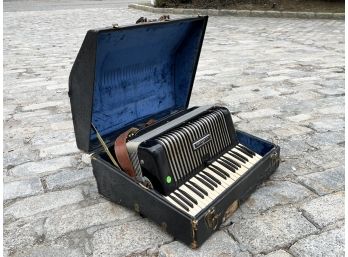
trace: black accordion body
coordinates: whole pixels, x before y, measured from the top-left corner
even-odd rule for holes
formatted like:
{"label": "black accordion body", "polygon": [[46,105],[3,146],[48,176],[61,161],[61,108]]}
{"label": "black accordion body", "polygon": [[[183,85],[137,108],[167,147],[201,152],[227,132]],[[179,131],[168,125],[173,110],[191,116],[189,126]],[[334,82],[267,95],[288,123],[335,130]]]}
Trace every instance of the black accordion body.
{"label": "black accordion body", "polygon": [[[252,192],[255,188],[272,174],[279,165],[279,147],[269,142],[235,129],[229,110],[224,107],[212,105],[188,108],[188,105],[208,17],[197,17],[168,21],[147,23],[124,27],[110,28],[89,31],[86,36],[71,72],[69,80],[69,91],[76,139],[78,147],[85,152],[93,153],[92,158],[93,171],[97,182],[99,193],[111,201],[130,208],[156,222],[177,239],[195,248],[199,247],[233,212]],[[144,178],[150,181],[151,187],[147,187],[114,165],[112,159],[117,158],[113,152],[115,139],[122,133],[135,126],[139,131],[127,139],[126,146],[133,167]],[[155,119],[155,123],[147,127],[143,125],[150,119]]]}
{"label": "black accordion body", "polygon": [[[202,107],[195,108],[168,123],[140,136],[130,140],[127,144],[130,153],[137,152],[144,173],[156,186],[160,193],[168,194],[176,189],[188,179],[201,170],[210,162],[219,157],[224,152],[228,150],[234,145],[236,145],[236,137],[230,113],[226,108],[218,107]],[[133,148],[131,147],[134,142],[138,147]]]}

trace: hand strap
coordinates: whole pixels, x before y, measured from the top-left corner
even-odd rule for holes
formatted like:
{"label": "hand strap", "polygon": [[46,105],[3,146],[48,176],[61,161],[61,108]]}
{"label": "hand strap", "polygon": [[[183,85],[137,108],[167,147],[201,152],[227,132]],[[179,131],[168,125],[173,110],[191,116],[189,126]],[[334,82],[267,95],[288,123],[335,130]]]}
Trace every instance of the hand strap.
{"label": "hand strap", "polygon": [[115,139],[114,149],[117,160],[122,170],[126,172],[130,177],[136,177],[136,172],[130,159],[126,144],[128,138],[133,135],[139,131],[139,129],[135,128],[130,128],[130,129],[118,136],[116,140]]}

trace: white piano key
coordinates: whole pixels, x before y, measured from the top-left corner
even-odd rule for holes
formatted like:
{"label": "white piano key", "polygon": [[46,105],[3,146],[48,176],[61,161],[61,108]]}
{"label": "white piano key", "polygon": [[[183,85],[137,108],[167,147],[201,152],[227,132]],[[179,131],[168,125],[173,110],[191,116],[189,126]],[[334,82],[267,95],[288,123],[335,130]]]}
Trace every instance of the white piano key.
{"label": "white piano key", "polygon": [[[182,187],[190,193],[190,195],[192,194],[193,196],[197,196],[202,203],[207,203],[211,202],[212,199],[208,196],[204,194],[199,190],[194,187],[196,186],[192,186],[194,185],[188,183],[187,181]],[[203,198],[200,197],[202,196],[199,196],[196,192],[191,189],[193,188],[203,196]]]}
{"label": "white piano key", "polygon": [[228,152],[223,155],[224,156],[230,158],[237,162],[238,164],[242,165],[248,169],[252,167],[253,165],[252,163],[248,162],[248,161],[244,163],[245,162],[242,162],[229,153]]}
{"label": "white piano key", "polygon": [[[201,210],[201,208],[197,205],[192,202],[188,199],[182,194],[177,190],[176,190],[170,195],[172,195],[178,199],[183,202],[188,206],[190,210],[189,213],[193,215],[194,215],[200,212]],[[182,197],[193,205],[193,207],[187,205],[189,204],[186,203],[176,195],[175,196],[174,192]]]}
{"label": "white piano key", "polygon": [[173,205],[186,213],[188,213],[188,211],[177,203],[172,199],[168,196],[166,196],[165,199]]}
{"label": "white piano key", "polygon": [[237,173],[241,175],[242,175],[249,170],[247,169],[249,168],[247,168],[243,166],[239,167],[238,166],[238,170],[237,168],[236,173]]}
{"label": "white piano key", "polygon": [[209,169],[207,168],[206,168],[202,171],[206,172],[205,176],[207,174],[212,177],[219,181],[220,183],[219,185],[223,187],[223,188],[227,188],[228,186],[227,181],[226,183],[226,179],[223,178],[218,175]]}
{"label": "white piano key", "polygon": [[[242,168],[243,166],[239,164],[239,163],[234,160],[236,159],[230,156],[228,154],[226,158],[226,156],[222,156],[225,158],[220,157],[217,161],[220,165],[229,170],[234,171],[239,174],[241,175],[243,172]],[[230,165],[231,167],[231,168],[229,167]],[[227,164],[227,168],[226,166]]]}
{"label": "white piano key", "polygon": [[214,191],[215,191],[219,194],[220,194],[224,191],[223,187],[222,187],[218,184],[216,182],[217,186],[217,187],[214,186],[202,176],[200,175],[202,174],[198,174],[195,176],[198,176],[205,181],[211,185],[214,189]]}
{"label": "white piano key", "polygon": [[211,194],[209,194],[209,191],[205,190],[205,187],[201,187],[200,184],[202,183],[196,183],[196,180],[195,180],[192,178],[188,181],[194,183],[198,186],[202,188],[202,190],[204,190],[207,194],[207,195],[201,192],[201,190],[197,188],[194,184],[188,183],[191,187],[196,189],[198,191],[203,194],[206,199],[207,197],[207,200],[211,201],[215,199],[215,196]]}
{"label": "white piano key", "polygon": [[251,158],[251,157],[247,155],[238,149],[236,148],[232,149],[236,152],[237,152],[241,155],[246,158],[248,158],[248,161],[253,164],[255,164],[259,161],[256,157],[255,159],[255,156]]}
{"label": "white piano key", "polygon": [[201,209],[203,208],[201,207],[200,207],[199,203],[196,198],[195,198],[190,194],[186,193],[181,187],[174,191],[174,192],[178,194],[182,197],[187,201],[192,204],[192,205],[197,206]]}
{"label": "white piano key", "polygon": [[220,180],[222,184],[223,184],[225,188],[227,188],[235,182],[235,180],[233,180],[230,178],[226,176],[226,179],[221,177],[215,173],[215,172],[208,168],[204,169],[206,172]]}
{"label": "white piano key", "polygon": [[217,162],[212,163],[215,165],[226,172],[234,179],[238,179],[242,174],[239,170],[239,173],[237,169],[236,172],[234,172],[228,169],[219,163]]}
{"label": "white piano key", "polygon": [[211,201],[206,200],[209,198],[206,197],[203,199],[196,194],[187,187],[184,185],[182,185],[182,186],[178,188],[184,191],[192,197],[197,201],[197,205],[201,208],[203,209],[204,208],[208,205],[209,205]]}
{"label": "white piano key", "polygon": [[208,196],[213,200],[219,196],[219,195],[216,191],[212,190],[206,186],[194,177],[190,179],[192,181],[201,187],[206,191],[208,192]]}
{"label": "white piano key", "polygon": [[258,160],[253,157],[251,157],[236,147],[232,149],[231,148],[231,152],[232,152],[236,155],[240,155],[248,160],[249,163],[255,164]]}
{"label": "white piano key", "polygon": [[[256,161],[258,161],[262,159],[262,156],[261,156],[255,152],[249,149],[250,151],[254,153],[254,155],[252,159]],[[237,145],[241,145],[242,147],[246,147],[240,144]],[[247,154],[242,153],[245,155]],[[238,150],[238,151],[242,152],[239,150]]]}

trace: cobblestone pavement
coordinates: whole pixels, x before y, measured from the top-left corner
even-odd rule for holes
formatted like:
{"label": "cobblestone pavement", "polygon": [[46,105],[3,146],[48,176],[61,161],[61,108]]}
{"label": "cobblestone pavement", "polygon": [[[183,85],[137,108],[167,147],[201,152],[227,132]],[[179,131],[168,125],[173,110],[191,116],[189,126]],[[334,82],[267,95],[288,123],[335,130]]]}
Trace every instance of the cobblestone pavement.
{"label": "cobblestone pavement", "polygon": [[[100,7],[105,8],[126,8],[128,5],[130,0],[119,0],[115,1],[111,0],[5,0],[3,3],[4,11],[7,12],[30,11],[48,11],[57,10],[76,9],[80,9]],[[135,0],[134,3],[140,1],[142,0]]]}
{"label": "cobblestone pavement", "polygon": [[158,226],[129,210],[108,202],[98,195],[90,164],[89,156],[80,152],[76,147],[67,92],[69,72],[87,30],[116,22],[123,24],[135,21],[138,17],[151,14],[123,8],[117,9],[82,9],[16,12],[4,12],[4,240],[5,256],[206,256],[344,256],[344,21],[227,17],[211,18],[207,30],[190,105],[218,103],[229,107],[238,128],[278,143],[281,147],[282,161],[279,170],[251,196],[225,224],[198,251],[192,251],[160,230]]}

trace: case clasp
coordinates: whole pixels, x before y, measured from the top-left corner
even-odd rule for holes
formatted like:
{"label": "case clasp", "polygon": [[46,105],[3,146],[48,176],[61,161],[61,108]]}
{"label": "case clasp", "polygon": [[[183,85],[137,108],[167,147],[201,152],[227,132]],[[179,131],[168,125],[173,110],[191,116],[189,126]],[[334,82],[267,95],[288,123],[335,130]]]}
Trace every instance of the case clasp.
{"label": "case clasp", "polygon": [[271,156],[272,165],[274,166],[278,166],[280,163],[280,157],[277,151],[276,151],[272,153]]}
{"label": "case clasp", "polygon": [[205,216],[205,221],[207,225],[210,229],[215,230],[217,227],[218,223],[218,219],[220,215],[216,213],[215,208],[211,208]]}

